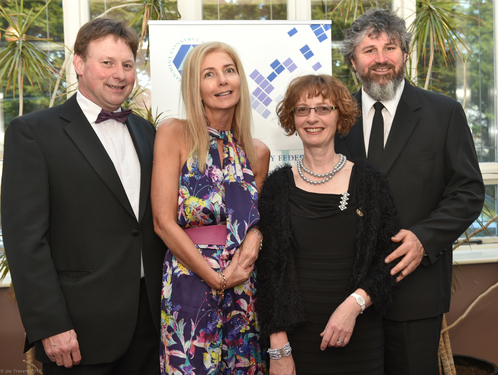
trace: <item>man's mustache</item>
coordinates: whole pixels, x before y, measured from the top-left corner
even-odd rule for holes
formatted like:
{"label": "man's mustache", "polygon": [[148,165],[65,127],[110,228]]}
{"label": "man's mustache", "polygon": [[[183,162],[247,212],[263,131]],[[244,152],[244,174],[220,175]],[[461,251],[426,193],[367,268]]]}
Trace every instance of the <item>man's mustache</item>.
{"label": "man's mustache", "polygon": [[369,68],[369,71],[376,70],[374,69],[379,69],[388,68],[393,70],[394,72],[395,70],[395,66],[392,64],[375,64]]}

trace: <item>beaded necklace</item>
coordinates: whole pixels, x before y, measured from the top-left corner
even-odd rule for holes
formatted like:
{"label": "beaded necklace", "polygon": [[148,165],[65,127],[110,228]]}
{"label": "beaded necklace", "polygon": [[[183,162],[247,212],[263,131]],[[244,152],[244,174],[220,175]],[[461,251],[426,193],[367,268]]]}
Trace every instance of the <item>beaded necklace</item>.
{"label": "beaded necklace", "polygon": [[[339,158],[339,162],[335,166],[332,171],[322,174],[318,174],[311,171],[305,167],[303,163],[303,159],[300,159],[297,163],[297,169],[300,176],[305,182],[316,185],[318,184],[322,184],[328,181],[339,171],[343,168],[346,162],[346,158],[343,154],[338,154]],[[310,175],[314,177],[319,178],[325,177],[324,179],[318,180],[310,180],[304,175],[303,170]]]}

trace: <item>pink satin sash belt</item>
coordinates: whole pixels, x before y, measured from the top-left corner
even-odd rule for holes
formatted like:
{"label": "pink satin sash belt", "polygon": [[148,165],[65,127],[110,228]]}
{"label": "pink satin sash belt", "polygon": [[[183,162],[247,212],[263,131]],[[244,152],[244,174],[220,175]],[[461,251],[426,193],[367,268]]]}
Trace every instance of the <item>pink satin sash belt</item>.
{"label": "pink satin sash belt", "polygon": [[209,226],[193,227],[184,229],[185,232],[193,242],[194,244],[207,245],[225,245],[227,237],[227,229],[226,225],[211,225]]}

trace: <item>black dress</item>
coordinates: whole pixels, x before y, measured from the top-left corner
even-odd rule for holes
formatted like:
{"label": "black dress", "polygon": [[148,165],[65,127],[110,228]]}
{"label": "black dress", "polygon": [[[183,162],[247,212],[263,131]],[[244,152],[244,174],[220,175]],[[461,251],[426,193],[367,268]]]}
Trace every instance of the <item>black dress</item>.
{"label": "black dress", "polygon": [[[356,203],[354,195],[336,194],[321,194],[307,192],[296,187],[291,169],[287,175],[291,179],[290,200],[290,209],[292,233],[292,249],[295,255],[298,280],[305,308],[306,322],[288,335],[298,375],[311,374],[335,374],[382,375],[384,358],[382,318],[370,308],[358,316],[350,342],[343,348],[328,347],[325,351],[320,351],[321,335],[332,313],[348,296],[347,290],[351,279],[355,255],[358,218],[356,211]],[[353,167],[348,192],[354,192],[355,177],[355,168]]]}

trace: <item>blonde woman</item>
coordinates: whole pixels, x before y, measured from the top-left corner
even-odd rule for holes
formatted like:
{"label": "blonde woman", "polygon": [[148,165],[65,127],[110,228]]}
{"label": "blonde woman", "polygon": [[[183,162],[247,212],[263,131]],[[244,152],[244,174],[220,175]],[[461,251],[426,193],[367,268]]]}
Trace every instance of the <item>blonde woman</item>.
{"label": "blonde woman", "polygon": [[230,46],[218,41],[197,45],[187,56],[182,73],[182,95],[187,115],[187,120],[171,119],[160,125],[156,137],[152,183],[152,203],[156,232],[169,248],[164,263],[162,298],[162,333],[161,352],[162,374],[188,373],[193,374],[262,374],[266,371],[259,344],[259,328],[255,311],[255,271],[254,267],[263,239],[256,226],[259,220],[257,206],[258,192],[268,171],[270,153],[265,144],[251,137],[251,111],[248,86],[240,59]]}

